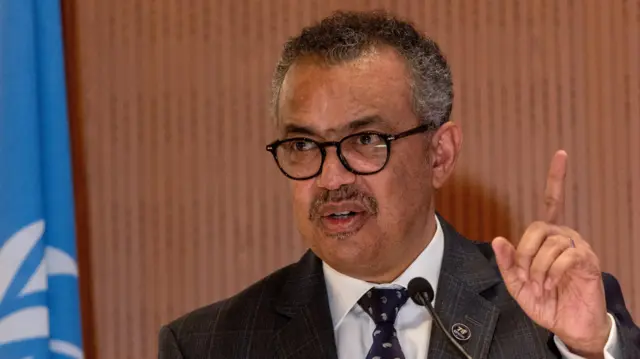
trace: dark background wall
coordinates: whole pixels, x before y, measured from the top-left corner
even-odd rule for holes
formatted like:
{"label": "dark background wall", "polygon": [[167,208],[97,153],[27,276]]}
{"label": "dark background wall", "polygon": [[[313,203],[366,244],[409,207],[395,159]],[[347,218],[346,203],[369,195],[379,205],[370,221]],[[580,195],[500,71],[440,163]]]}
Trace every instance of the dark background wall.
{"label": "dark background wall", "polygon": [[508,235],[515,240],[527,224],[537,217],[548,162],[556,149],[565,148],[569,154],[566,220],[587,238],[600,256],[603,269],[616,274],[635,316],[640,313],[640,130],[640,0],[520,0],[358,1],[228,0],[82,1],[64,0],[64,11],[76,186],[79,245],[87,353],[89,358],[155,358],[158,326],[191,309],[229,295],[296,258],[305,250],[292,222],[286,183],[263,146],[275,137],[267,112],[270,76],[284,39],[335,9],[367,9],[383,7],[409,17],[441,44],[453,67],[456,96],[453,115],[465,132],[464,152],[455,178],[439,197],[438,209],[468,237],[489,241],[496,235]]}

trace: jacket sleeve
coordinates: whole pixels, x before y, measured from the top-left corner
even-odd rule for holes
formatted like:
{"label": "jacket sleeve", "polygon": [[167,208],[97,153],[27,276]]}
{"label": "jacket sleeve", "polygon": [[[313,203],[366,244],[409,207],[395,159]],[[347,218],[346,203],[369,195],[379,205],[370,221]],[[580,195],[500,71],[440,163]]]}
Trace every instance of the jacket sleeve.
{"label": "jacket sleeve", "polygon": [[163,326],[160,331],[159,336],[158,355],[158,359],[184,359],[184,358],[179,348],[174,332],[167,326]]}
{"label": "jacket sleeve", "polygon": [[614,317],[618,332],[618,344],[622,354],[622,358],[640,358],[640,328],[634,322],[626,306],[620,285],[614,276],[607,273],[603,273],[603,281],[607,307],[607,311]]}

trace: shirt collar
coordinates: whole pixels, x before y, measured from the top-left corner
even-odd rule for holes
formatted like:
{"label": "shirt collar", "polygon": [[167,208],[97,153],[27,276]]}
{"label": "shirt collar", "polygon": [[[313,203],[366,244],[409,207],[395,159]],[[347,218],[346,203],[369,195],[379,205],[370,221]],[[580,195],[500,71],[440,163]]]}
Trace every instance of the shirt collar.
{"label": "shirt collar", "polygon": [[444,235],[439,221],[436,215],[436,231],[431,241],[411,265],[395,280],[391,283],[385,284],[374,284],[344,275],[323,262],[323,268],[334,329],[340,325],[344,318],[352,309],[360,298],[372,287],[390,287],[399,286],[407,288],[409,281],[415,277],[422,277],[428,280],[436,292],[444,251]]}

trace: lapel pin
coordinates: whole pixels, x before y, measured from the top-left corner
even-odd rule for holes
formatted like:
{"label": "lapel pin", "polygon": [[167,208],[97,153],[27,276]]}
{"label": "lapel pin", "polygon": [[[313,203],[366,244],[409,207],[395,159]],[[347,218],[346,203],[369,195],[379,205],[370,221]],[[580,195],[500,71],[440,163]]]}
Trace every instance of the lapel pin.
{"label": "lapel pin", "polygon": [[465,325],[460,323],[457,323],[452,326],[451,331],[452,335],[459,341],[460,341],[464,342],[469,340],[471,336],[471,332],[469,328]]}

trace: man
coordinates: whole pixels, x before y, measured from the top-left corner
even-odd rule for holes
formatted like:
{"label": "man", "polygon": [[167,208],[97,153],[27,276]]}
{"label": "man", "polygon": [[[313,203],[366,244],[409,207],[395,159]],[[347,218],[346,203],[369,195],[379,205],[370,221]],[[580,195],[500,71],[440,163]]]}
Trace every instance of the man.
{"label": "man", "polygon": [[161,328],[159,354],[160,359],[309,358],[458,358],[463,357],[433,323],[427,311],[408,298],[407,287],[412,277],[425,277],[435,289],[435,311],[471,358],[640,358],[640,333],[625,307],[619,285],[611,275],[601,273],[596,255],[578,232],[561,224],[566,154],[560,150],[552,160],[545,194],[546,216],[528,227],[516,247],[502,237],[487,245],[465,239],[435,211],[434,194],[452,174],[463,141],[459,127],[449,120],[452,104],[452,82],[448,66],[436,43],[418,33],[411,25],[383,13],[338,13],[307,29],[286,44],[273,81],[273,112],[281,138],[267,147],[283,174],[290,179],[296,224],[311,249],[299,261],[272,274],[233,297],[190,313]]}

